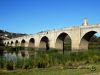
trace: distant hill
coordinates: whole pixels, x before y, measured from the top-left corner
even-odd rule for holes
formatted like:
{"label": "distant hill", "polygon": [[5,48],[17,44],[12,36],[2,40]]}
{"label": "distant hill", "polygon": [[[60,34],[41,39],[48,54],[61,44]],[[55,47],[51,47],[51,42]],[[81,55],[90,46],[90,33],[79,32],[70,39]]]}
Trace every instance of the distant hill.
{"label": "distant hill", "polygon": [[0,46],[2,44],[2,40],[4,40],[14,38],[24,36],[28,34],[17,33],[7,32],[9,31],[0,30]]}
{"label": "distant hill", "polygon": [[9,39],[19,37],[27,35],[27,34],[18,33],[14,33],[2,30],[0,30],[0,38],[7,39]]}

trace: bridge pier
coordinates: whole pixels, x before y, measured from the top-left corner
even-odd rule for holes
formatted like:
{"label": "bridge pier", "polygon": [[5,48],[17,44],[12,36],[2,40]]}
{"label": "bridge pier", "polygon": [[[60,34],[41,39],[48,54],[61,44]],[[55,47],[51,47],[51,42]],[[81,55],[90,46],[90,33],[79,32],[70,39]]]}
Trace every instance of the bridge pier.
{"label": "bridge pier", "polygon": [[80,42],[80,28],[78,27],[74,27],[71,32],[72,45],[71,46],[73,53],[75,51],[79,51],[81,49],[79,48]]}
{"label": "bridge pier", "polygon": [[79,51],[80,50],[79,46],[79,42],[78,42],[75,40],[72,41],[72,47],[71,45],[72,51],[72,52]]}

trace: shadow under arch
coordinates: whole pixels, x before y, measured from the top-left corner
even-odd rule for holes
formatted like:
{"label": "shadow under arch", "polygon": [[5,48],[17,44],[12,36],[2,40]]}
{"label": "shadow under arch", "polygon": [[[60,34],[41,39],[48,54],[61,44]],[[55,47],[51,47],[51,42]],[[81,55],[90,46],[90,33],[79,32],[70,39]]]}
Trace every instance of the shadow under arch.
{"label": "shadow under arch", "polygon": [[4,44],[5,47],[7,44],[7,42],[2,43]]}
{"label": "shadow under arch", "polygon": [[67,33],[63,32],[61,33],[57,36],[57,37],[55,45],[56,49],[61,50],[63,50],[63,52],[66,51],[71,51],[71,39],[69,35]]}
{"label": "shadow under arch", "polygon": [[89,42],[92,37],[95,33],[98,33],[95,31],[90,31],[86,33],[85,33],[81,39],[79,47],[80,47],[80,50],[88,50],[88,48]]}
{"label": "shadow under arch", "polygon": [[11,42],[11,46],[13,46],[14,42],[12,40]]}
{"label": "shadow under arch", "polygon": [[17,39],[15,42],[15,46],[19,46],[19,43]]}
{"label": "shadow under arch", "polygon": [[35,42],[34,38],[30,38],[28,47],[34,48],[35,46]]}
{"label": "shadow under arch", "polygon": [[21,42],[21,47],[25,47],[26,40],[25,42],[24,38]]}
{"label": "shadow under arch", "polygon": [[49,45],[49,41],[48,37],[44,36],[43,36],[40,41],[39,48],[42,50],[46,50],[46,51],[50,49]]}
{"label": "shadow under arch", "polygon": [[7,42],[7,46],[9,46],[9,44],[11,43]]}

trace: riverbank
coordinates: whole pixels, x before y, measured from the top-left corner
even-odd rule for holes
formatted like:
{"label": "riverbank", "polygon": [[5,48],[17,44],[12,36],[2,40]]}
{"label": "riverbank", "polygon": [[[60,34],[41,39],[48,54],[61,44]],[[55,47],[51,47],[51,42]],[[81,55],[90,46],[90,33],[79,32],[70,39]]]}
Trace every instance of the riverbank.
{"label": "riverbank", "polygon": [[[37,68],[31,69],[25,70],[27,69],[22,70],[24,69],[19,69],[11,71],[5,71],[7,70],[0,72],[0,75],[84,75],[93,74],[94,72],[94,75],[96,74],[97,75],[96,73],[100,72],[100,63],[96,63],[98,64],[92,64],[86,65],[82,68],[80,65],[81,68],[77,67],[78,68],[67,68],[63,66],[64,67],[60,66],[56,66],[48,68]],[[94,67],[96,68],[93,68]]]}

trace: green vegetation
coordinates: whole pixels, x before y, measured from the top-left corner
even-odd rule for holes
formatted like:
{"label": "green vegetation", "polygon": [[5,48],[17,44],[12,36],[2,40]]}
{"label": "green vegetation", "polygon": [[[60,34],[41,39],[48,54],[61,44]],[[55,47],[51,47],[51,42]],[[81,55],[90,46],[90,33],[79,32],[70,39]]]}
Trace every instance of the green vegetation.
{"label": "green vegetation", "polygon": [[[29,49],[30,54],[30,58],[28,59],[23,57],[23,59],[17,58],[17,60],[15,61],[11,60],[7,60],[1,56],[0,59],[0,75],[34,75],[32,74],[37,75],[52,75],[50,74],[55,75],[79,75],[88,73],[99,72],[100,70],[100,50],[91,50],[83,52],[75,52],[65,51],[64,53],[60,51],[55,50],[43,51],[39,50],[37,51],[33,51],[35,50],[31,48],[27,48],[25,49]],[[22,50],[26,48],[20,47],[6,47],[6,49],[8,53],[10,52],[14,53],[12,52],[18,53],[19,49],[21,51],[24,51]]]}
{"label": "green vegetation", "polygon": [[[64,42],[67,43],[63,46],[65,46],[64,50],[65,48],[64,54],[63,51],[60,51],[53,49],[45,51],[46,50],[36,50],[30,47],[29,48],[19,47],[5,47],[1,46],[0,49],[0,75],[19,75],[17,74],[24,75],[34,75],[32,74],[37,75],[79,75],[87,73],[95,72],[99,72],[100,70],[100,45],[99,47],[100,43],[96,40],[93,40],[93,38],[89,44],[89,48],[90,50],[82,52],[73,52],[69,51],[71,47],[71,45],[70,41],[68,42]],[[6,51],[7,53],[11,53],[11,54],[15,53],[17,56],[20,50],[22,56],[24,57],[22,58],[16,57],[18,58],[14,61],[15,60],[8,60],[3,57],[3,53]],[[25,50],[28,50],[29,56],[29,58],[25,58]]]}
{"label": "green vegetation", "polygon": [[[92,64],[100,62],[100,50],[91,50],[84,52],[69,52],[67,51],[63,53],[56,50],[52,50],[47,52],[48,51],[44,52],[46,51],[39,51],[41,50],[34,52],[32,56],[31,54],[29,59],[27,59],[23,57],[23,59],[19,59],[18,57],[16,61],[10,60],[4,60],[6,59],[1,57],[2,61],[1,59],[0,63],[2,63],[2,67],[0,68],[11,70],[19,68],[20,69],[25,69],[40,68],[49,68],[53,66],[57,66],[62,65],[62,67],[78,67],[82,65]],[[15,50],[17,49],[15,48],[14,48]],[[12,53],[12,50],[11,51]]]}
{"label": "green vegetation", "polygon": [[[15,71],[8,71],[0,72],[0,75],[82,75],[90,73],[95,73],[100,71],[100,63],[91,65],[86,65],[82,68],[77,67],[79,68],[77,68],[69,69],[65,67],[63,68],[60,66],[58,66],[54,67],[56,66],[49,68],[40,68],[42,69],[38,68],[37,70],[37,68],[26,70],[19,69]],[[95,69],[92,67],[95,67],[96,70],[92,70]]]}

